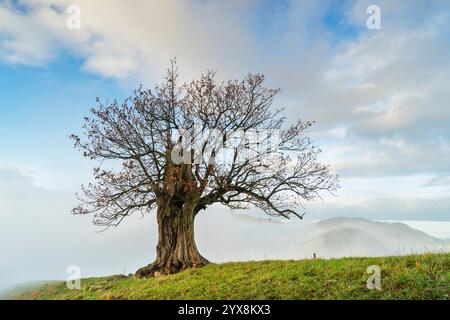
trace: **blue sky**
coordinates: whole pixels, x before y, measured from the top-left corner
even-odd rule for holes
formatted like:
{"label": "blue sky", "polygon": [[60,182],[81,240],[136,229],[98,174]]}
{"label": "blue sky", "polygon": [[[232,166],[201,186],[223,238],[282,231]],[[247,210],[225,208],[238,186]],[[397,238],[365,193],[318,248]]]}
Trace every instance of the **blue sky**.
{"label": "blue sky", "polygon": [[61,150],[67,151],[69,145],[68,136],[70,132],[80,129],[80,119],[88,113],[90,108],[95,105],[95,96],[100,96],[121,98],[124,94],[122,87],[112,80],[103,79],[80,70],[81,62],[68,56],[61,56],[47,66],[30,66],[1,64],[0,69],[1,74],[0,83],[2,89],[0,96],[2,103],[2,116],[0,120],[2,134],[0,138],[2,142],[1,156],[4,161],[22,161],[26,163],[32,159],[40,165],[53,164],[67,160],[67,156]]}
{"label": "blue sky", "polygon": [[[34,185],[42,188],[75,192],[80,184],[89,180],[91,164],[72,148],[68,135],[80,130],[83,116],[87,115],[97,96],[103,99],[124,99],[140,82],[149,87],[161,78],[170,58],[177,56],[181,67],[182,79],[189,80],[209,68],[216,69],[223,78],[238,78],[250,71],[266,73],[269,85],[283,88],[283,93],[275,103],[285,106],[288,119],[302,118],[319,122],[310,134],[324,149],[323,157],[342,178],[343,188],[338,198],[331,197],[324,203],[313,203],[309,209],[317,217],[346,214],[364,216],[369,211],[372,218],[392,213],[395,217],[447,220],[450,216],[446,211],[450,202],[450,166],[447,161],[450,151],[448,88],[445,84],[450,75],[448,34],[449,6],[439,1],[416,1],[412,4],[401,1],[231,1],[224,3],[209,1],[178,1],[126,4],[119,1],[101,2],[53,0],[2,0],[0,7],[0,165],[4,171],[17,169],[20,175],[31,177]],[[366,29],[366,8],[371,4],[379,5],[382,12],[382,30]],[[68,15],[65,10],[69,4],[78,4],[81,10],[81,30],[68,30],[66,26]]]}

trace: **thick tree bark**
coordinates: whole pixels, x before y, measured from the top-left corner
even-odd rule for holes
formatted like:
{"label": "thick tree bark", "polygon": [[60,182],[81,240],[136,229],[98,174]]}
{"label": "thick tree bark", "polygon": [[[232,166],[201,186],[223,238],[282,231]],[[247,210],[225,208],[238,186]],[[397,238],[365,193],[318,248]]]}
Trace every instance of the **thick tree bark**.
{"label": "thick tree bark", "polygon": [[135,275],[138,277],[150,277],[154,276],[172,274],[188,268],[200,267],[209,263],[208,260],[201,256],[196,247],[194,235],[195,203],[184,202],[175,200],[172,197],[169,201],[163,200],[158,202],[157,216],[158,230],[158,240],[156,260],[151,264],[138,270]]}

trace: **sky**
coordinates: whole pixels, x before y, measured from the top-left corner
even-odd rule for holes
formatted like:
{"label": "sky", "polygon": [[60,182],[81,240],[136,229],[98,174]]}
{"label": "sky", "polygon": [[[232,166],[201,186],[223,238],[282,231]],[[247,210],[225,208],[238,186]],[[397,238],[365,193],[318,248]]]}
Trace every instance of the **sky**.
{"label": "sky", "polygon": [[[305,203],[306,219],[313,220],[341,216],[358,217],[381,220],[411,220],[450,221],[450,26],[450,2],[437,0],[403,1],[399,0],[261,1],[218,1],[196,0],[187,1],[51,0],[0,0],[0,191],[1,234],[34,239],[22,226],[53,232],[53,239],[72,230],[94,232],[89,217],[69,217],[81,184],[90,181],[93,164],[73,148],[68,136],[81,131],[82,121],[99,96],[102,100],[125,99],[140,83],[149,88],[162,79],[171,58],[176,57],[180,67],[181,79],[185,81],[198,77],[208,69],[217,70],[220,79],[241,78],[249,72],[261,72],[266,75],[267,85],[283,89],[273,105],[284,108],[289,122],[298,118],[317,121],[309,134],[323,151],[321,160],[340,176],[342,188],[336,196],[324,195],[324,201]],[[381,30],[367,28],[367,7],[377,4],[381,13]],[[66,22],[73,17],[66,11],[72,4],[80,9],[80,29],[69,29]],[[120,233],[133,232],[133,227],[124,228]],[[140,234],[152,246],[152,239]],[[77,242],[75,233],[68,241]],[[107,239],[115,239],[108,233]]]}

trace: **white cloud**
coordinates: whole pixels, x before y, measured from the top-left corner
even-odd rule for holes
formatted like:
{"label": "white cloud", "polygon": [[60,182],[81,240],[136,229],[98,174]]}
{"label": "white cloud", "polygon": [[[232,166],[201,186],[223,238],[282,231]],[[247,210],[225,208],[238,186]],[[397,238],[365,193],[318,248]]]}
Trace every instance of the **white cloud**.
{"label": "white cloud", "polygon": [[[2,45],[3,59],[9,62],[29,64],[44,63],[50,61],[58,51],[65,50],[85,60],[85,69],[104,76],[119,79],[125,79],[131,76],[136,80],[146,82],[155,81],[155,73],[160,74],[164,71],[169,59],[178,55],[185,74],[189,76],[203,72],[205,68],[214,68],[220,63],[227,70],[237,70],[236,65],[245,62],[249,64],[257,58],[257,50],[250,35],[237,15],[233,15],[233,10],[250,10],[251,5],[240,5],[236,3],[165,1],[141,1],[131,4],[116,0],[100,1],[79,0],[74,2],[66,0],[40,1],[23,0],[18,2],[26,8],[25,12],[14,12],[11,5],[5,4],[1,8],[0,31],[9,42],[4,41]],[[81,30],[70,30],[66,28],[66,20],[69,16],[64,10],[71,4],[77,4],[81,10]]]}
{"label": "white cloud", "polygon": [[[382,29],[375,31],[364,30],[355,38],[343,39],[335,45],[327,36],[328,31],[319,22],[328,8],[325,3],[305,2],[293,2],[280,13],[283,24],[278,20],[266,20],[268,34],[258,33],[251,14],[259,5],[255,2],[230,2],[222,3],[207,1],[136,1],[132,5],[119,0],[101,1],[78,0],[74,2],[81,7],[82,30],[67,30],[66,25],[68,0],[23,0],[18,2],[23,10],[18,10],[8,1],[0,3],[0,38],[1,58],[10,63],[41,64],[49,63],[64,50],[82,59],[84,70],[135,84],[139,82],[151,84],[160,78],[169,59],[178,54],[184,79],[188,79],[209,68],[217,68],[223,77],[238,77],[249,71],[262,71],[268,74],[270,84],[286,90],[277,102],[288,105],[289,120],[299,117],[319,121],[314,134],[322,145],[326,145],[324,158],[333,164],[335,170],[346,176],[378,176],[444,173],[450,170],[447,159],[450,155],[450,110],[447,106],[450,96],[447,85],[450,81],[450,48],[447,27],[450,22],[446,4],[435,0],[428,4],[422,1],[407,5],[389,1],[378,1],[382,11]],[[357,27],[365,26],[366,10],[369,1],[354,1],[346,16]],[[417,15],[419,8],[423,14]]]}

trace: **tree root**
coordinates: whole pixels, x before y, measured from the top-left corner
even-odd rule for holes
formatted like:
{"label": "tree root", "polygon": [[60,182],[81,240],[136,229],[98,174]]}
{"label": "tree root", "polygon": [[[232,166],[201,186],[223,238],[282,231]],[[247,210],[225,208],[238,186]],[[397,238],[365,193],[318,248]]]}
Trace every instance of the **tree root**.
{"label": "tree root", "polygon": [[209,261],[202,257],[202,262],[199,264],[195,264],[187,265],[180,263],[177,264],[173,263],[157,263],[155,262],[141,268],[136,271],[135,276],[137,278],[144,278],[157,277],[161,275],[165,275],[174,274],[186,269],[195,268],[199,268],[210,264]]}

